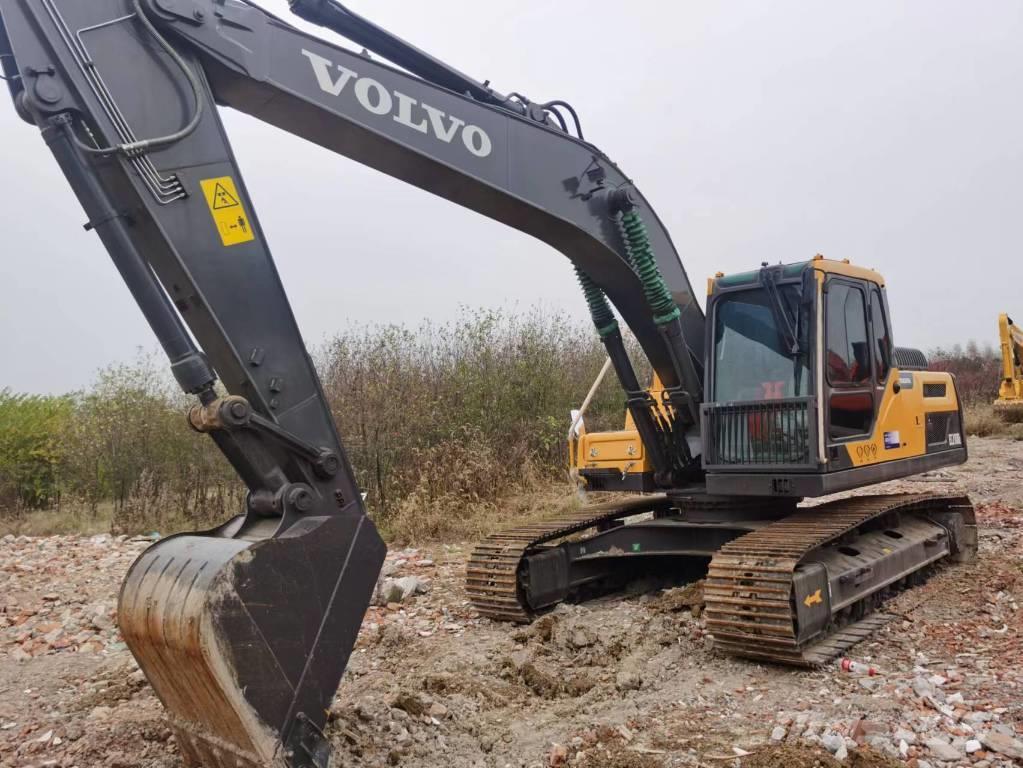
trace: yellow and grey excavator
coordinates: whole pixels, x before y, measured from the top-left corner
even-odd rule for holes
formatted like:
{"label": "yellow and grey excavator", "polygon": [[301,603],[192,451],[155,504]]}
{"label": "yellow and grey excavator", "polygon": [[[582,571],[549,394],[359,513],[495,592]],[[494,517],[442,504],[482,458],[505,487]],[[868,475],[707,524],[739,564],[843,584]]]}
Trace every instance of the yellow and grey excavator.
{"label": "yellow and grey excavator", "polygon": [[[939,561],[976,552],[976,528],[968,499],[925,495],[868,496],[798,507],[800,499],[866,486],[966,460],[955,379],[926,371],[921,354],[893,346],[882,277],[846,263],[818,259],[712,279],[704,315],[668,234],[647,200],[615,164],[583,136],[578,114],[567,102],[501,94],[370,23],[334,0],[291,0],[291,11],[366,48],[359,54],[309,35],[246,0],[0,0],[0,65],[17,113],[41,135],[168,357],[176,382],[198,400],[187,415],[193,428],[214,440],[249,490],[239,514],[213,530],[167,537],[146,550],[130,568],[119,598],[119,623],[126,642],[166,708],[187,766],[324,768],[330,760],[325,721],[384,560],[385,547],[371,522],[225,133],[217,107],[233,108],[538,238],[570,259],[625,397],[629,420],[625,432],[574,437],[576,473],[588,489],[632,492],[636,496],[543,525],[514,529],[481,542],[469,561],[467,591],[482,614],[520,622],[587,589],[654,566],[678,573],[707,570],[707,619],[719,647],[738,654],[799,664],[816,664],[878,626],[877,602]],[[640,387],[613,305],[657,376],[652,387]],[[336,216],[324,221],[324,247],[337,251],[343,224]]]}
{"label": "yellow and grey excavator", "polygon": [[1007,314],[1001,313],[998,321],[1002,371],[998,396],[994,403],[995,410],[1005,421],[1023,422],[1023,333]]}
{"label": "yellow and grey excavator", "polygon": [[[884,280],[878,272],[817,256],[811,260],[709,279],[706,332],[686,348],[701,365],[705,387],[689,390],[665,384],[658,370],[648,391],[626,378],[628,416],[624,431],[587,433],[583,421],[569,434],[572,473],[587,490],[635,492],[638,498],[585,509],[564,518],[504,531],[483,541],[473,553],[468,570],[468,590],[479,611],[496,619],[524,622],[561,601],[598,586],[658,570],[676,574],[705,574],[706,621],[718,648],[738,656],[804,666],[820,665],[865,637],[890,618],[874,610],[887,595],[921,577],[929,565],[945,558],[969,559],[976,555],[975,515],[967,498],[919,494],[861,495],[814,505],[796,506],[800,500],[848,491],[966,461],[966,448],[954,376],[929,370],[922,352],[893,345]],[[649,244],[624,227],[623,235],[633,263],[641,265]],[[699,418],[686,411],[691,396],[699,405]],[[610,335],[601,317],[597,327]],[[692,354],[699,343],[705,354]]]}

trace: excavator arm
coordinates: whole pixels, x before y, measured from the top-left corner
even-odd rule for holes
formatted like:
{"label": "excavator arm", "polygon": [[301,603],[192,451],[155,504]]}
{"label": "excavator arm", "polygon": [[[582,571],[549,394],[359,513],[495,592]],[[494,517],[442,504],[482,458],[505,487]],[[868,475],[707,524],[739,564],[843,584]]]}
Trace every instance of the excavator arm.
{"label": "excavator arm", "polygon": [[[213,531],[169,537],[148,549],[132,567],[120,596],[120,622],[126,641],[170,713],[184,757],[194,766],[326,765],[325,719],[375,584],[386,549],[366,513],[360,493],[216,107],[232,107],[543,240],[572,260],[639,429],[665,485],[699,474],[698,404],[702,398],[703,316],[668,234],[635,186],[602,152],[569,130],[556,102],[534,103],[519,95],[503,96],[381,30],[330,0],[293,0],[294,10],[385,55],[406,71],[319,40],[241,0],[0,0],[0,64],[19,115],[37,127],[86,212],[86,227],[99,236],[162,346],[181,389],[198,396],[189,423],[214,439],[249,489],[241,514]],[[665,403],[654,403],[635,378],[608,298],[634,333],[665,388]],[[322,224],[323,243],[343,252],[343,217],[332,214]]]}
{"label": "excavator arm", "polygon": [[998,397],[994,403],[996,411],[1009,421],[1023,421],[1023,332],[1006,313],[999,314],[999,337],[1002,365],[1001,377]]}

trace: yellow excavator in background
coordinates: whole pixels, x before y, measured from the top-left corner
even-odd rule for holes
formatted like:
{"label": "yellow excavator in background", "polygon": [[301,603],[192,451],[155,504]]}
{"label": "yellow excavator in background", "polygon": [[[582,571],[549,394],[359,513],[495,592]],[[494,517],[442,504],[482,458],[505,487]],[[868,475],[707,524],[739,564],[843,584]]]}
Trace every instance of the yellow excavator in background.
{"label": "yellow excavator in background", "polygon": [[998,397],[994,403],[995,410],[1005,421],[1023,422],[1023,332],[1006,313],[1001,313],[998,318],[1002,373]]}

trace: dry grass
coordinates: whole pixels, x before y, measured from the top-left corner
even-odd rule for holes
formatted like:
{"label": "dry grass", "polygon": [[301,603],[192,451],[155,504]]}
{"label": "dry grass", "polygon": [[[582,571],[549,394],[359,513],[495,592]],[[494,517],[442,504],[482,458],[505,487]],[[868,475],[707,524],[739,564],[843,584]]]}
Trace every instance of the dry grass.
{"label": "dry grass", "polygon": [[581,502],[575,491],[566,484],[532,483],[530,488],[495,500],[481,500],[467,505],[463,498],[453,494],[430,499],[414,493],[405,499],[395,514],[386,517],[381,523],[381,533],[389,543],[418,545],[427,542],[449,542],[476,541],[501,529],[552,518],[568,513],[578,508]]}
{"label": "dry grass", "polygon": [[994,407],[990,404],[974,404],[964,407],[964,419],[966,432],[969,436],[982,437],[1005,437],[1019,440],[1023,440],[1023,423],[1008,421],[995,411]]}
{"label": "dry grass", "polygon": [[[507,497],[540,489],[541,496],[564,475],[564,438],[571,409],[581,402],[607,355],[591,327],[570,318],[532,308],[521,312],[465,311],[455,322],[414,326],[357,326],[342,331],[316,355],[324,389],[372,518],[398,541],[456,538],[489,528],[492,520],[510,520]],[[92,508],[113,502],[107,521],[115,533],[144,533],[207,528],[244,509],[243,487],[212,441],[189,430],[183,416],[188,399],[177,394],[158,359],[145,355],[134,364],[106,369],[88,390],[59,397],[26,396],[0,390],[0,520],[8,530],[41,532],[91,531],[104,523],[94,515],[66,514],[67,498],[83,499]],[[608,376],[587,413],[588,427],[620,426],[624,413],[621,389]]]}
{"label": "dry grass", "polygon": [[113,515],[113,503],[103,503],[93,510],[81,505],[65,505],[54,509],[40,510],[0,517],[0,537],[10,534],[34,536],[67,535],[71,534],[90,535],[110,532]]}
{"label": "dry grass", "polygon": [[1004,421],[1013,424],[1023,424],[1023,402],[1016,401],[1009,404],[995,405],[994,410],[996,414]]}
{"label": "dry grass", "polygon": [[[378,520],[384,540],[393,545],[419,545],[429,542],[452,542],[475,541],[503,528],[547,519],[568,513],[578,508],[581,500],[568,485],[534,480],[527,491],[516,491],[513,495],[495,500],[479,500],[467,503],[464,497],[454,493],[432,498],[419,493],[412,495],[402,503],[397,513]],[[92,510],[84,505],[63,505],[60,509],[36,510],[24,514],[0,518],[0,537],[8,534],[34,536],[65,535],[91,535],[118,530],[119,513],[109,501]],[[178,516],[164,517],[158,531],[163,536],[200,527],[194,521]],[[148,532],[135,525],[129,532]],[[154,519],[147,515],[147,521]]]}

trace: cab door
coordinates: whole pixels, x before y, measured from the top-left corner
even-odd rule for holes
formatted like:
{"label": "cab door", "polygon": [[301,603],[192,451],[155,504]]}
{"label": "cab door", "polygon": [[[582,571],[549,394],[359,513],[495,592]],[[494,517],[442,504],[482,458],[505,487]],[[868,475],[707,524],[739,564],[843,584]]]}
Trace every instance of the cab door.
{"label": "cab door", "polygon": [[826,394],[826,430],[829,444],[845,442],[869,435],[873,426],[878,395],[873,360],[869,315],[870,287],[863,281],[842,277],[829,277],[825,285],[824,390]]}

